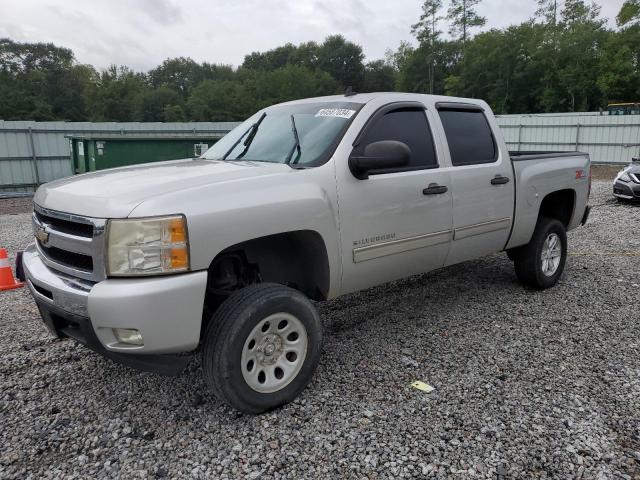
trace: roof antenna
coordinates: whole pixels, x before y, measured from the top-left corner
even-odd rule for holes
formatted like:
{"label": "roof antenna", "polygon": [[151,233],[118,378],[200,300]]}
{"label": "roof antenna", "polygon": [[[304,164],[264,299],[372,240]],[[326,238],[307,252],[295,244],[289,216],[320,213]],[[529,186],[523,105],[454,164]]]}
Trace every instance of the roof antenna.
{"label": "roof antenna", "polygon": [[357,94],[357,92],[353,91],[353,87],[352,86],[348,86],[345,91],[344,96],[347,97],[353,96]]}

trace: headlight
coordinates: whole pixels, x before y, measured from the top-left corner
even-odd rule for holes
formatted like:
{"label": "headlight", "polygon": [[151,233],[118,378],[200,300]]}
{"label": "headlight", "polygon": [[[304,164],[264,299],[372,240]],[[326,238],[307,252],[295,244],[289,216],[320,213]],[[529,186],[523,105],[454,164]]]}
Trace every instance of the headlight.
{"label": "headlight", "polygon": [[190,267],[189,258],[189,249],[186,219],[180,215],[175,216],[135,219],[119,219],[109,220],[107,226],[107,276],[124,276],[155,275],[188,271]]}
{"label": "headlight", "polygon": [[627,183],[631,181],[631,179],[628,173],[624,172],[621,172],[618,177],[617,179],[624,182],[628,182]]}

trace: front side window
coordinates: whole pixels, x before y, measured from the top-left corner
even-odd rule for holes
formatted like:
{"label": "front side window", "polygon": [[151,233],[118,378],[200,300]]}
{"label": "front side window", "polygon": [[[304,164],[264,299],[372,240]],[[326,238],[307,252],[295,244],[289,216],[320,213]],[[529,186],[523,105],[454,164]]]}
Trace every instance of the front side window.
{"label": "front side window", "polygon": [[424,110],[415,108],[390,111],[379,118],[367,129],[360,143],[362,150],[369,144],[379,141],[392,140],[404,143],[410,148],[411,154],[409,165],[394,171],[412,170],[437,167],[437,161],[433,139]]}
{"label": "front side window", "polygon": [[491,129],[483,112],[474,110],[438,110],[444,128],[451,156],[453,166],[457,166],[490,163],[497,161],[497,149]]}
{"label": "front side window", "polygon": [[225,160],[229,161],[240,160],[285,163],[295,166],[314,166],[324,163],[335,148],[353,119],[363,104],[351,102],[326,102],[324,103],[305,103],[274,106],[257,113],[227,134],[203,155],[204,159]]}

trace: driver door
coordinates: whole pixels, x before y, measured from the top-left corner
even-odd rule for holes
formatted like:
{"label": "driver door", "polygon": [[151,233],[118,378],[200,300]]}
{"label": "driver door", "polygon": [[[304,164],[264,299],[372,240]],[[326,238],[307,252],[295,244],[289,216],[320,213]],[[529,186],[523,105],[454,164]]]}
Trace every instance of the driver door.
{"label": "driver door", "polygon": [[348,170],[338,177],[338,188],[342,253],[344,260],[342,289],[343,293],[359,290],[390,281],[442,267],[452,242],[452,201],[450,172],[440,168],[439,159],[444,157],[434,141],[428,113],[423,104],[415,102],[397,102],[379,109],[366,124],[354,143],[353,155],[361,155],[367,145],[377,141],[392,140],[405,143],[411,150],[409,164],[398,168],[368,172],[368,178],[360,180],[349,171],[346,161],[338,167]]}

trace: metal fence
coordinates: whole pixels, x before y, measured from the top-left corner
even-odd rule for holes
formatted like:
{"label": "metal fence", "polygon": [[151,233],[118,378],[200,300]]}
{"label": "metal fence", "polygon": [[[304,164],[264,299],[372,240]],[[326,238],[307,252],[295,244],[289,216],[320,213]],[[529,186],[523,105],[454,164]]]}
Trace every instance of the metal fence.
{"label": "metal fence", "polygon": [[[120,135],[124,138],[142,136],[206,138],[221,137],[238,124],[234,122],[163,123],[120,123],[0,121],[0,192],[31,192],[40,184],[73,174],[73,170],[67,135],[80,134],[98,134]],[[588,152],[595,163],[625,164],[633,157],[640,157],[640,116],[616,116],[600,115],[597,111],[575,114],[510,115],[498,116],[498,121],[507,144],[511,150],[578,150]]]}
{"label": "metal fence", "polygon": [[595,113],[582,113],[573,115],[510,115],[498,116],[497,120],[509,149],[519,151],[551,150],[562,151],[581,151],[589,153],[593,163],[610,164],[625,164],[630,162],[633,157],[640,157],[640,116],[612,116]]}
{"label": "metal fence", "polygon": [[147,137],[158,137],[220,138],[238,123],[232,122],[163,123],[125,123],[107,122],[101,123],[79,122],[0,121],[0,192],[32,192],[40,184],[59,178],[71,175],[73,171],[69,142],[66,136],[81,134],[119,135],[124,138]]}

